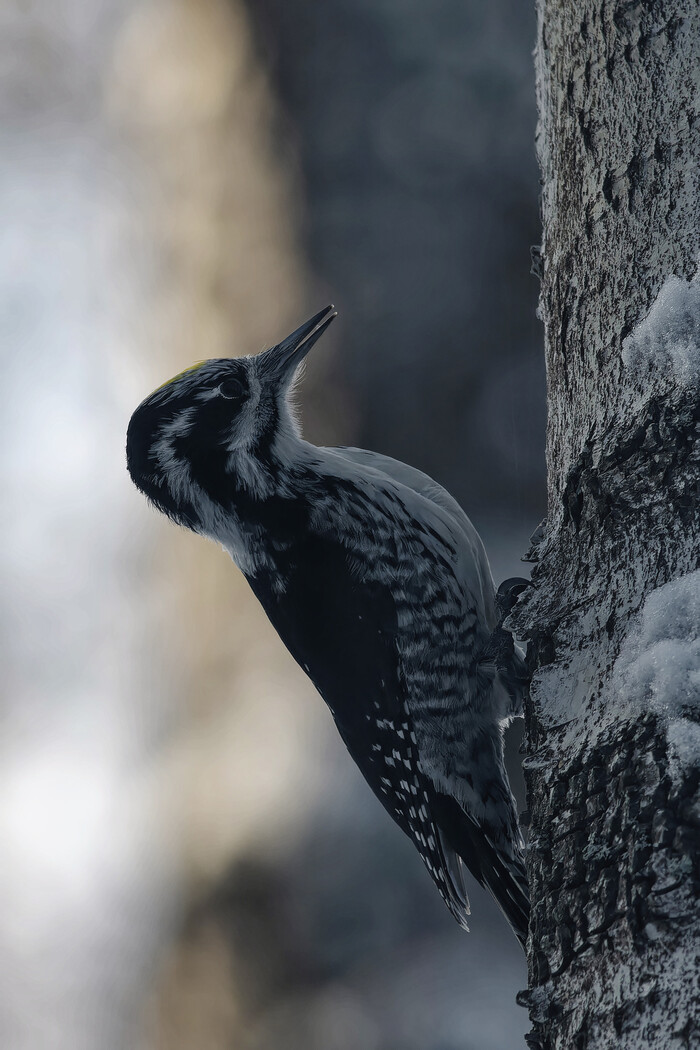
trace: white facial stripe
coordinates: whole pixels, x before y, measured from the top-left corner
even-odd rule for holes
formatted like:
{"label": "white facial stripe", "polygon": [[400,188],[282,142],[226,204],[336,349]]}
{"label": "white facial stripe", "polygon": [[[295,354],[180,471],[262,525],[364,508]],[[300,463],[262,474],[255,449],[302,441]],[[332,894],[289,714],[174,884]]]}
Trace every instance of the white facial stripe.
{"label": "white facial stripe", "polygon": [[232,449],[227,462],[227,470],[229,474],[235,475],[237,479],[255,499],[264,499],[272,493],[274,487],[274,483],[268,472],[255,456],[248,453],[246,449]]}
{"label": "white facial stripe", "polygon": [[205,388],[197,392],[194,396],[195,400],[199,402],[205,402],[221,396],[217,385],[216,387]]}
{"label": "white facial stripe", "polygon": [[174,469],[179,471],[183,462],[182,458],[177,456],[174,451],[173,444],[175,439],[186,436],[193,427],[195,415],[195,409],[191,407],[181,411],[174,419],[165,423],[161,426],[158,439],[153,446],[158,462],[168,477]]}
{"label": "white facial stripe", "polygon": [[163,424],[160,429],[161,440],[166,439],[185,436],[192,428],[196,413],[194,407],[182,409],[174,419]]}
{"label": "white facial stripe", "polygon": [[253,363],[255,359],[246,357],[247,371],[250,393],[250,400],[255,404],[259,403],[262,388],[257,371]]}

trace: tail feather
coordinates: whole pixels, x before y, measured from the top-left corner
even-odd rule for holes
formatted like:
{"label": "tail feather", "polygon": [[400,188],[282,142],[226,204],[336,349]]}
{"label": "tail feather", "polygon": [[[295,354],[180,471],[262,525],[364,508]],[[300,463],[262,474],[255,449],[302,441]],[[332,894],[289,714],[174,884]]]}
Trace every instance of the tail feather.
{"label": "tail feather", "polygon": [[437,792],[431,802],[431,809],[444,837],[478,882],[490,891],[513,930],[517,939],[524,948],[527,940],[530,910],[527,878],[520,840],[510,836],[506,847],[500,847],[486,825],[477,822],[453,797]]}
{"label": "tail feather", "polygon": [[530,912],[530,905],[524,861],[518,854],[511,856],[502,853],[478,825],[467,820],[464,827],[465,853],[460,854],[478,882],[490,891],[512,928],[523,949],[527,941]]}

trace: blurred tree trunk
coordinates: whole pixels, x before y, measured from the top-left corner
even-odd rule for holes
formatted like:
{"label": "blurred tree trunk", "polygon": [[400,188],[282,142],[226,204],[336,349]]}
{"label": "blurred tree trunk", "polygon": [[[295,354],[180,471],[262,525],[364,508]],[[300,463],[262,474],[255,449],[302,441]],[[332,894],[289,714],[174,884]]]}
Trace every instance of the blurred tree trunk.
{"label": "blurred tree trunk", "polygon": [[541,312],[545,327],[549,409],[547,448],[549,485],[547,525],[532,551],[535,585],[515,610],[513,625],[529,639],[534,676],[527,718],[528,754],[525,763],[531,819],[529,862],[533,904],[527,1001],[534,1026],[529,1044],[549,1050],[700,1046],[698,884],[700,852],[698,785],[700,661],[696,632],[700,607],[699,398],[700,287],[695,277],[700,245],[700,8],[695,0],[650,0],[646,3],[582,0],[538,0],[537,74],[543,226]]}

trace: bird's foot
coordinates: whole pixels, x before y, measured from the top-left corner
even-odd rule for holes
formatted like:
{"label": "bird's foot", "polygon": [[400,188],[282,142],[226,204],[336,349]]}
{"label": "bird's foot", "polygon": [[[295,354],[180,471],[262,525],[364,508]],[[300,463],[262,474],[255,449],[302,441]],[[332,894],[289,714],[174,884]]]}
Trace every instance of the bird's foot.
{"label": "bird's foot", "polygon": [[499,625],[502,624],[507,615],[511,612],[520,595],[527,587],[531,586],[530,581],[523,578],[511,577],[502,582],[498,588],[496,595],[496,606],[499,618]]}

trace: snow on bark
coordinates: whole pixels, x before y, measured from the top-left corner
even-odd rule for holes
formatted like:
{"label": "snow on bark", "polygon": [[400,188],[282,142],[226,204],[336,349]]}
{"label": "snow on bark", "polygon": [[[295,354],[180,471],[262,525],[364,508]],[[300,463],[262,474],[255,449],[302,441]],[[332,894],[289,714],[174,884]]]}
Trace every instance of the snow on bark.
{"label": "snow on bark", "polygon": [[670,774],[682,777],[687,768],[700,764],[700,638],[698,634],[700,622],[700,570],[672,581],[653,591],[647,596],[640,616],[625,638],[611,676],[613,690],[621,702],[637,709],[629,712],[629,717],[640,716],[646,709],[657,713],[665,731],[673,762],[669,767]]}
{"label": "snow on bark", "polygon": [[651,0],[647,4],[610,0],[538,0],[537,76],[543,224],[541,314],[544,323],[548,380],[548,514],[546,526],[532,551],[534,583],[513,612],[511,625],[528,639],[533,682],[526,718],[532,912],[527,1002],[534,1027],[529,1042],[542,1050],[678,1050],[700,1045],[700,923],[697,912],[700,877],[698,566],[700,547],[700,316],[697,274],[700,240],[700,9],[697,0]]}
{"label": "snow on bark", "polygon": [[700,380],[700,270],[690,282],[672,275],[663,284],[647,316],[622,343],[622,359],[626,369],[633,374],[636,384],[642,388],[645,400],[664,389],[668,394],[672,387],[697,385]]}

